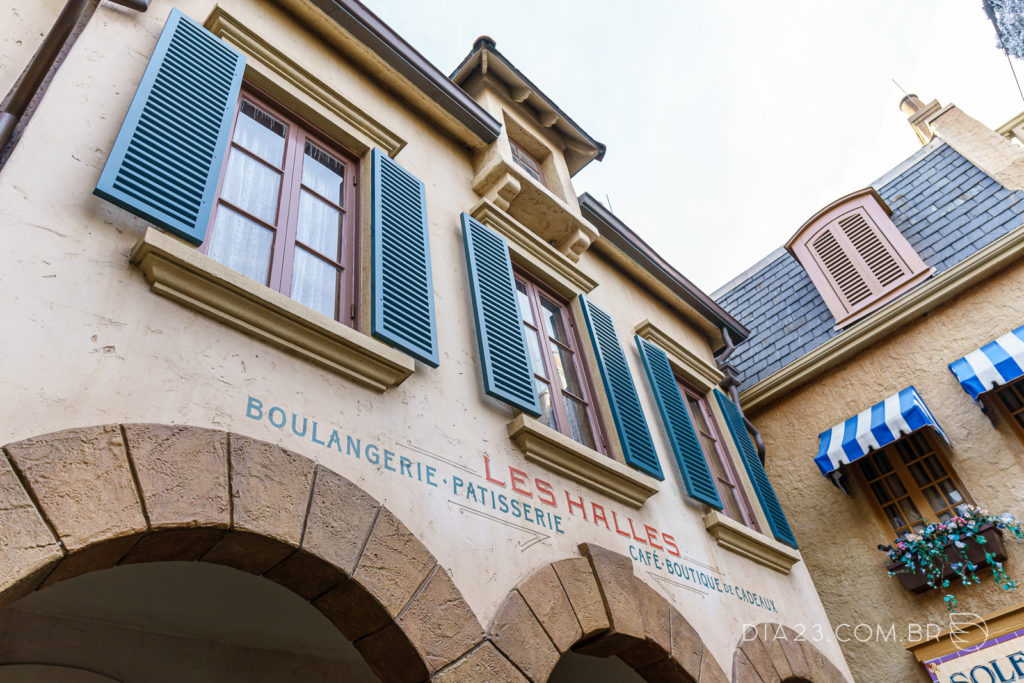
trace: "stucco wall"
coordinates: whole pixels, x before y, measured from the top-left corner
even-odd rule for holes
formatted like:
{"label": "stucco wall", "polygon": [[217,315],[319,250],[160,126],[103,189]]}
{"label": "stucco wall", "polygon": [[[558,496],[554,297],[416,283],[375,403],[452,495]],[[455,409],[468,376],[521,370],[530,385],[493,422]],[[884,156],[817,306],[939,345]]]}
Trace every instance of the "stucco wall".
{"label": "stucco wall", "polygon": [[[914,385],[950,439],[953,448],[950,463],[976,504],[993,512],[1024,516],[1024,447],[1005,423],[996,430],[947,369],[947,364],[1018,326],[1024,316],[1024,264],[1016,264],[987,281],[970,288],[946,304],[752,416],[764,436],[769,455],[768,469],[804,552],[804,556],[834,626],[865,624],[887,630],[895,622],[899,643],[877,639],[861,644],[848,630],[841,632],[850,641],[842,646],[852,670],[862,680],[928,680],[923,669],[903,647],[908,638],[908,623],[950,625],[941,597],[933,591],[917,597],[901,588],[896,579],[887,577],[885,556],[875,546],[891,542],[891,534],[876,520],[865,491],[855,491],[849,499],[820,475],[813,461],[818,449],[818,434],[909,385]],[[980,586],[955,589],[961,611],[984,615],[1021,601],[1020,593],[1004,593],[987,576]],[[1012,575],[1019,575],[1024,562],[1024,549],[1007,539],[1009,558],[1005,565]]]}
{"label": "stucco wall", "polygon": [[[418,366],[415,374],[398,387],[380,395],[152,293],[140,271],[128,263],[129,252],[147,225],[91,193],[171,3],[157,0],[145,15],[102,4],[53,82],[0,181],[0,218],[7,239],[0,261],[0,282],[7,293],[3,319],[8,342],[0,365],[0,443],[72,427],[117,422],[180,423],[231,430],[302,453],[349,478],[395,512],[447,568],[481,621],[487,624],[510,588],[537,568],[559,558],[578,556],[577,545],[587,540],[625,554],[639,544],[566,510],[565,494],[601,504],[606,510],[673,535],[688,566],[773,600],[778,614],[671,574],[667,570],[635,565],[636,573],[660,591],[688,618],[727,672],[744,625],[772,620],[803,628],[829,625],[803,562],[785,576],[718,547],[704,529],[701,509],[684,496],[632,338],[632,327],[648,318],[701,358],[714,362],[704,336],[591,252],[583,256],[579,266],[601,283],[591,298],[614,316],[667,475],[658,493],[637,512],[526,461],[505,433],[513,410],[483,395],[459,218],[480,199],[472,192],[473,153],[447,136],[270,4],[225,0],[219,5],[408,142],[396,160],[426,183],[441,367]],[[548,511],[562,516],[563,534],[502,517],[453,489],[454,477],[485,486],[483,454],[491,458],[491,474],[507,482],[510,465],[534,477],[550,482],[560,501]],[[437,469],[437,484],[326,447],[271,424],[266,415],[273,406],[319,425],[321,440],[333,430]],[[173,4],[201,22],[214,6],[205,0],[179,0]],[[845,671],[837,645],[828,638],[814,643]],[[263,419],[254,418],[250,396],[263,404]]]}

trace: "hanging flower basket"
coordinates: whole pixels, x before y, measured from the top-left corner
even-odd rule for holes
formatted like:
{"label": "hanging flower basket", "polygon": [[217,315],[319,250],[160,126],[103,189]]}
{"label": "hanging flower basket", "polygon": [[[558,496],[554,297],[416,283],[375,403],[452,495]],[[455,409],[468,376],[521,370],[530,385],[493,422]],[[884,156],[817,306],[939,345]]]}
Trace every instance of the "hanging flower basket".
{"label": "hanging flower basket", "polygon": [[980,583],[978,571],[991,566],[994,579],[1003,590],[1013,591],[1019,583],[1007,574],[1002,564],[1007,558],[1003,537],[1004,532],[1010,533],[1020,541],[1024,541],[1024,526],[1009,514],[996,516],[974,506],[965,506],[959,514],[947,522],[930,524],[919,534],[911,533],[895,540],[891,546],[885,547],[891,562],[888,566],[889,576],[895,576],[906,589],[914,593],[922,593],[931,589],[941,589],[948,610],[954,610],[959,603],[949,587],[957,582],[964,586]]}

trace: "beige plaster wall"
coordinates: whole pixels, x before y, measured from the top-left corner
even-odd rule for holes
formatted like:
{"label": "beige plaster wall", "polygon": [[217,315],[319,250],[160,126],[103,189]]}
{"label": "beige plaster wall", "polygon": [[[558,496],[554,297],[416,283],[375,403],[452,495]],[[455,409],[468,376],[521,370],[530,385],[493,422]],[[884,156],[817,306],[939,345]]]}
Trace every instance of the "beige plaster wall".
{"label": "beige plaster wall", "polygon": [[[812,460],[817,453],[819,433],[911,384],[916,387],[952,443],[951,465],[976,503],[996,514],[1008,511],[1019,519],[1024,513],[1024,447],[1006,424],[996,430],[947,369],[949,363],[1019,325],[1024,315],[1024,264],[1017,264],[986,282],[974,286],[941,307],[756,414],[752,418],[763,434],[769,454],[768,471],[804,551],[804,557],[834,626],[863,623],[888,627],[895,623],[901,641],[848,642],[842,647],[858,680],[928,680],[923,670],[903,647],[908,638],[907,623],[950,625],[940,596],[932,592],[917,597],[902,589],[895,578],[887,577],[884,555],[875,546],[889,543],[891,536],[876,519],[864,491],[855,491],[849,499],[820,475]],[[961,611],[983,615],[1021,601],[1020,593],[1004,593],[987,578],[980,586],[956,589]],[[1024,567],[1024,549],[1007,539],[1009,558],[1005,567],[1019,577]]]}
{"label": "beige plaster wall", "polygon": [[[635,564],[636,573],[662,593],[689,619],[727,672],[744,625],[776,620],[809,634],[820,629],[826,636],[815,644],[845,671],[838,646],[827,637],[829,626],[803,562],[785,576],[718,547],[704,530],[701,508],[685,497],[631,336],[634,325],[648,318],[708,363],[714,361],[703,335],[593,254],[585,254],[579,265],[601,283],[591,298],[614,316],[667,477],[641,511],[633,510],[527,462],[505,433],[513,410],[483,395],[459,219],[479,199],[472,191],[473,155],[293,22],[274,5],[243,0],[225,0],[219,5],[408,142],[396,160],[426,183],[441,367],[418,366],[412,378],[384,394],[376,394],[152,293],[127,256],[146,224],[91,194],[171,3],[157,0],[146,14],[137,14],[102,4],[63,66],[0,179],[0,221],[7,241],[0,255],[0,283],[7,293],[3,322],[8,341],[0,363],[0,443],[72,427],[113,422],[181,423],[233,430],[305,454],[353,480],[396,513],[448,569],[482,623],[488,623],[510,587],[554,559],[576,556],[579,542],[590,541],[627,555],[634,542],[567,511],[564,493],[598,503],[610,512],[674,535],[687,565],[775,601],[777,615],[720,592],[708,592],[667,572]],[[491,472],[507,482],[510,465],[550,483],[560,499],[555,513],[562,515],[562,534],[503,517],[453,491],[454,476],[484,486],[483,454],[491,458]],[[438,469],[438,487],[335,451],[246,415],[249,396],[319,424],[322,437],[332,429]],[[201,22],[214,7],[208,0],[178,0],[173,4]]]}
{"label": "beige plaster wall", "polygon": [[5,7],[0,8],[0,102],[4,99],[28,63],[31,57],[41,43],[45,34],[54,23],[65,3],[60,0],[39,0],[35,2],[23,2],[5,3]]}

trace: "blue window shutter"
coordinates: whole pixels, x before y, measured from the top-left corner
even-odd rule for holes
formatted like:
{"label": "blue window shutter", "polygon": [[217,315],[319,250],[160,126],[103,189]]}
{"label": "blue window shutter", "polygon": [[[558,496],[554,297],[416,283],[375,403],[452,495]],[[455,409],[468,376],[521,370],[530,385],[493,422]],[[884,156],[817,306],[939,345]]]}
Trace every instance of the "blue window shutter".
{"label": "blue window shutter", "polygon": [[596,355],[604,386],[626,461],[632,467],[660,480],[664,478],[642,409],[632,376],[628,367],[624,351],[620,343],[611,317],[603,310],[580,295],[580,301]]}
{"label": "blue window shutter", "polygon": [[534,383],[534,373],[522,322],[507,243],[505,239],[463,212],[461,217],[472,299],[477,326],[477,336],[485,393],[501,400],[534,416],[539,416],[541,411]]}
{"label": "blue window shutter", "polygon": [[753,485],[761,506],[767,518],[774,537],[779,541],[797,549],[797,543],[772,486],[756,451],[737,406],[716,388],[714,393],[731,435],[740,453],[748,475]]}
{"label": "blue window shutter", "polygon": [[172,9],[134,97],[95,190],[95,194],[195,244],[204,240],[243,75],[245,58],[178,10]]}
{"label": "blue window shutter", "polygon": [[661,348],[637,335],[635,339],[659,407],[665,429],[672,447],[689,496],[719,510],[724,509],[718,492],[687,411],[685,402],[666,354]]}
{"label": "blue window shutter", "polygon": [[372,151],[372,288],[373,304],[371,334],[408,353],[431,367],[438,367],[439,361],[424,184],[379,150]]}

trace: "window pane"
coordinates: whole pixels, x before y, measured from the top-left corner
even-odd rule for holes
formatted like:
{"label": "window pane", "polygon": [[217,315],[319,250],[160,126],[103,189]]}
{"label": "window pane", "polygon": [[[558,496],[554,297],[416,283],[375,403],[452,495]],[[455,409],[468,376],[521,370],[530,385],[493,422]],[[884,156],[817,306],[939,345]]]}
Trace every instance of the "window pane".
{"label": "window pane", "polygon": [[896,506],[892,505],[888,505],[884,509],[886,517],[892,526],[894,531],[897,530],[906,525]]}
{"label": "window pane", "polygon": [[902,511],[908,522],[912,524],[923,518],[910,498],[903,498],[899,502]]}
{"label": "window pane", "polygon": [[894,473],[886,477],[886,481],[894,496],[897,498],[907,495],[906,491],[899,479]]}
{"label": "window pane", "polygon": [[883,474],[892,471],[893,467],[885,453],[882,451],[876,451],[871,454],[871,456],[877,469]]}
{"label": "window pane", "polygon": [[551,427],[557,429],[557,426],[554,413],[552,409],[550,387],[544,382],[535,378],[535,383],[541,410],[541,415],[539,420]]}
{"label": "window pane", "polygon": [[904,463],[908,463],[914,461],[918,457],[906,439],[895,442],[895,446]]}
{"label": "window pane", "polygon": [[564,348],[552,342],[551,345],[551,352],[555,367],[555,373],[559,379],[561,388],[578,396],[582,396],[579,380],[576,373],[572,353]]}
{"label": "window pane", "polygon": [[877,481],[870,484],[871,489],[875,496],[877,501],[881,504],[887,503],[891,500],[891,496],[885,486],[880,482]]}
{"label": "window pane", "polygon": [[928,470],[931,475],[933,480],[940,479],[946,476],[946,472],[945,469],[938,460],[936,456],[933,455],[928,457],[925,461]]}
{"label": "window pane", "polygon": [[594,444],[593,438],[587,411],[585,406],[567,396],[563,395],[563,401],[568,415],[570,435],[574,440],[587,446],[593,448]]}
{"label": "window pane", "polygon": [[1012,412],[1016,412],[1022,409],[1022,404],[1012,387],[1009,386],[1001,389],[997,392],[998,397],[1002,400],[1006,407]]}
{"label": "window pane", "polygon": [[345,167],[343,163],[307,140],[305,144],[302,173],[302,183],[327,199],[339,205],[343,205],[344,187],[344,175]]}
{"label": "window pane", "polygon": [[866,480],[872,481],[879,478],[879,474],[872,463],[870,458],[862,458],[859,462]]}
{"label": "window pane", "polygon": [[950,479],[946,479],[938,485],[945,495],[951,506],[955,506],[964,502],[964,498]]}
{"label": "window pane", "polygon": [[529,323],[535,327],[537,326],[530,303],[525,284],[517,280],[515,281],[520,311],[523,320]]}
{"label": "window pane", "polygon": [[270,224],[275,224],[280,183],[280,174],[257,161],[243,152],[231,150],[221,196],[228,201],[258,218]]}
{"label": "window pane", "polygon": [[208,255],[219,262],[262,284],[267,284],[270,264],[270,257],[273,240],[273,232],[222,205],[217,208],[217,213],[212,232]]}
{"label": "window pane", "polygon": [[533,368],[535,374],[549,380],[541,355],[538,339],[538,332],[526,326],[524,330],[530,351]]}
{"label": "window pane", "polygon": [[291,298],[332,318],[336,317],[338,269],[300,247],[296,246],[294,254],[291,289]]}
{"label": "window pane", "polygon": [[339,247],[341,243],[340,234],[342,226],[342,214],[337,210],[306,192],[301,191],[298,216],[297,239],[325,256],[340,262],[341,260]]}
{"label": "window pane", "polygon": [[246,100],[243,100],[235,126],[233,137],[234,142],[245,148],[280,169],[285,146],[285,138],[287,126],[267,112]]}
{"label": "window pane", "polygon": [[546,333],[552,338],[555,339],[568,346],[569,342],[564,327],[561,312],[561,307],[541,295],[540,300]]}
{"label": "window pane", "polygon": [[910,435],[909,440],[919,456],[930,452],[933,450],[929,445],[926,439],[921,432],[917,432]]}
{"label": "window pane", "polygon": [[919,487],[922,487],[932,482],[931,479],[928,475],[923,466],[919,463],[914,463],[909,466],[909,469],[916,482]]}
{"label": "window pane", "polygon": [[947,507],[945,501],[934,486],[923,489],[922,491],[933,511],[937,512]]}

